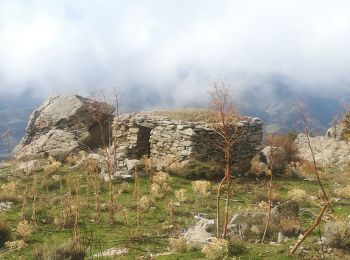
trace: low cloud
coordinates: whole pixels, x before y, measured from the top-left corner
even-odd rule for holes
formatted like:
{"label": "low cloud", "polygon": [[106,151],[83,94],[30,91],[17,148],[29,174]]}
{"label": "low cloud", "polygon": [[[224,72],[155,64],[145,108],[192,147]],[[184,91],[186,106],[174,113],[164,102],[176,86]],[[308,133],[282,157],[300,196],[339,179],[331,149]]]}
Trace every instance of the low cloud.
{"label": "low cloud", "polygon": [[173,1],[152,0],[148,1],[68,1],[30,1],[2,0],[0,4],[0,95],[19,93],[31,88],[35,95],[44,96],[54,93],[73,92],[88,94],[91,90],[117,88],[130,94],[152,96],[157,99],[180,105],[205,99],[209,81],[214,78],[220,78],[230,83],[237,92],[252,86],[258,86],[267,77],[277,75],[287,78],[295,88],[323,93],[346,90],[350,81],[350,49],[348,45],[350,38],[350,2],[337,0],[333,1],[268,0],[206,1],[185,0]]}

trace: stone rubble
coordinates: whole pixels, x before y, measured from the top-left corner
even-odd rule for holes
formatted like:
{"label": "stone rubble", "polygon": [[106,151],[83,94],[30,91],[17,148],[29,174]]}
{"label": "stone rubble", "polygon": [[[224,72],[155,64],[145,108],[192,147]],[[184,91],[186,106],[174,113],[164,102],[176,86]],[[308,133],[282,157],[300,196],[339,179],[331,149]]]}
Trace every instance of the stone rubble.
{"label": "stone rubble", "polygon": [[0,212],[2,211],[6,211],[10,210],[13,206],[13,202],[0,202]]}

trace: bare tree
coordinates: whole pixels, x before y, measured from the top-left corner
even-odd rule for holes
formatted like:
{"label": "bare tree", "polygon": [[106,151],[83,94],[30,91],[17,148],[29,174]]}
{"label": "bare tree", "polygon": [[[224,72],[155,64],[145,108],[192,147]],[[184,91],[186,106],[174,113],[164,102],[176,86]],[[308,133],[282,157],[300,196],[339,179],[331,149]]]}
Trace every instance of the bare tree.
{"label": "bare tree", "polygon": [[[93,99],[91,98],[88,102],[88,108],[89,112],[98,125],[100,130],[102,147],[104,151],[106,157],[107,163],[107,169],[109,189],[109,193],[110,203],[109,207],[110,213],[110,219],[111,223],[115,222],[114,216],[115,210],[115,201],[113,189],[113,175],[116,170],[116,157],[116,149],[115,142],[113,142],[113,114],[116,110],[116,116],[118,119],[119,107],[119,93],[116,92],[114,96],[115,100],[114,101],[116,109],[115,111],[109,104],[105,95],[103,91],[101,91],[95,95]],[[107,128],[107,131],[104,130]]]}
{"label": "bare tree", "polygon": [[[263,244],[267,233],[267,231],[271,221],[272,200],[272,196],[273,178],[273,171],[275,155],[275,150],[274,152],[272,145],[271,147],[271,151],[269,161],[270,161],[269,165],[269,169],[268,173],[270,177],[268,189],[269,205],[268,212],[268,216],[264,231],[261,243]],[[274,137],[273,135],[269,138],[271,138],[270,143],[274,143]]]}
{"label": "bare tree", "polygon": [[307,110],[305,102],[301,101],[299,104],[300,114],[304,129],[304,133],[306,136],[307,142],[312,158],[314,172],[317,178],[318,182],[319,185],[323,194],[323,198],[325,201],[325,203],[313,224],[305,233],[296,243],[293,247],[290,252],[290,255],[293,255],[298,248],[303,242],[320,223],[321,223],[322,217],[328,207],[330,208],[333,213],[334,209],[324,188],[320,178],[316,163],[315,155],[311,142],[310,136],[311,132],[309,127],[310,121],[310,117]]}
{"label": "bare tree", "polygon": [[313,169],[317,179],[319,185],[323,195],[324,200],[326,201],[329,206],[330,210],[331,209],[333,213],[334,211],[333,207],[325,190],[321,181],[317,166],[316,161],[314,150],[312,146],[310,137],[311,133],[309,126],[311,122],[310,116],[307,110],[307,108],[305,102],[301,101],[299,104],[300,114],[300,118],[303,125],[304,130],[304,134],[305,134],[308,146],[310,152],[312,157]]}
{"label": "bare tree", "polygon": [[298,248],[303,242],[311,233],[320,223],[322,219],[322,217],[326,210],[329,205],[326,203],[321,210],[318,216],[313,224],[305,233],[297,242],[293,247],[290,252],[290,255],[293,255]]}
{"label": "bare tree", "polygon": [[211,100],[211,105],[216,118],[216,124],[214,125],[214,129],[218,135],[222,138],[223,142],[219,146],[225,155],[225,174],[218,187],[217,192],[216,226],[216,233],[217,237],[221,237],[220,230],[220,202],[221,190],[225,182],[226,182],[227,193],[226,200],[224,223],[222,237],[226,238],[227,232],[228,218],[231,193],[231,188],[232,180],[231,176],[232,162],[232,148],[237,140],[237,124],[234,124],[237,118],[235,108],[233,104],[231,94],[226,84],[218,80],[216,80],[211,83],[211,89],[209,92]]}

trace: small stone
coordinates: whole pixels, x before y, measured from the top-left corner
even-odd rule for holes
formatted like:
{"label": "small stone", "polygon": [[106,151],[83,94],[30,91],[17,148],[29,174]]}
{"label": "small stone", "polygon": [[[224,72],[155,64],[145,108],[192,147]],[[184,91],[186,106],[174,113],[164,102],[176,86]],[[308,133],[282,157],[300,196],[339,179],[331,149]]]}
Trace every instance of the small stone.
{"label": "small stone", "polygon": [[139,132],[140,129],[138,128],[129,128],[129,133],[135,134]]}
{"label": "small stone", "polygon": [[185,135],[190,136],[195,136],[198,134],[191,128],[187,128],[189,129],[185,129],[184,131],[181,132]]}

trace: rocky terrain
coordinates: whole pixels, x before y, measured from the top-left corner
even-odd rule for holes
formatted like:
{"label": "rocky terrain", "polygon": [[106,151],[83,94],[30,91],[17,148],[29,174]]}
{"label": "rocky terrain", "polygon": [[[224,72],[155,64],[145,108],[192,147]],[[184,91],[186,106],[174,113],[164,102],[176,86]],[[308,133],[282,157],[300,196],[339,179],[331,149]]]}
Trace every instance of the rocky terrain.
{"label": "rocky terrain", "polygon": [[[288,259],[290,250],[316,220],[325,202],[315,173],[306,136],[300,133],[295,140],[288,136],[271,138],[269,145],[263,143],[263,123],[260,119],[241,116],[232,126],[237,132],[237,140],[232,150],[234,156],[232,162],[233,193],[230,202],[228,233],[226,239],[216,238],[217,191],[224,172],[224,154],[217,146],[220,142],[220,137],[215,130],[215,124],[208,122],[192,122],[144,112],[115,116],[113,107],[101,102],[74,95],[62,95],[51,98],[31,114],[24,138],[14,151],[16,160],[0,163],[0,257],[6,259],[62,259],[68,256],[74,259],[114,257],[124,259],[222,259],[226,257]],[[331,129],[325,137],[311,137],[311,145],[315,155],[320,177],[334,208],[334,212],[329,208],[320,215],[319,225],[298,249],[295,254],[304,259],[346,257],[350,251],[349,236],[350,171],[349,162],[349,150],[346,142],[337,131]],[[224,205],[219,211],[223,213]]]}

